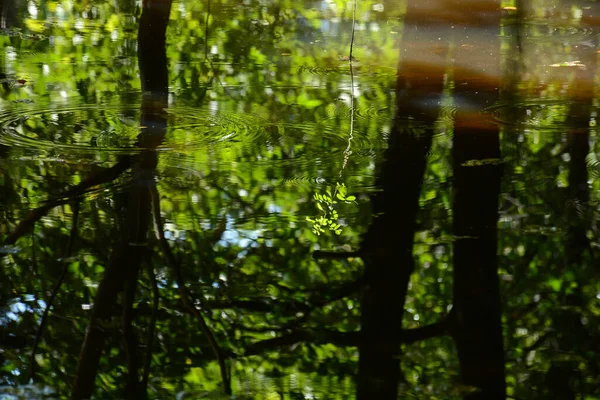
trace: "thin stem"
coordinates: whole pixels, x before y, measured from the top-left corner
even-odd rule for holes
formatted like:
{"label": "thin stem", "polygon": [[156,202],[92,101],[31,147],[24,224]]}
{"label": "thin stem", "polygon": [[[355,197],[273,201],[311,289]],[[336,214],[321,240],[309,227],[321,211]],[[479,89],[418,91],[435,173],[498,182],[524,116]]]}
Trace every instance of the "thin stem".
{"label": "thin stem", "polygon": [[349,62],[351,63],[354,58],[353,57],[353,49],[355,34],[356,14],[357,4],[357,0],[354,0],[353,5],[353,13],[352,24],[351,39],[349,57]]}
{"label": "thin stem", "polygon": [[344,156],[342,168],[340,172],[340,179],[342,176],[343,171],[347,165],[349,158],[352,153],[351,149],[351,145],[353,138],[354,114],[354,79],[352,61],[349,61],[350,73],[351,84],[350,97],[350,129],[347,148],[343,152]]}

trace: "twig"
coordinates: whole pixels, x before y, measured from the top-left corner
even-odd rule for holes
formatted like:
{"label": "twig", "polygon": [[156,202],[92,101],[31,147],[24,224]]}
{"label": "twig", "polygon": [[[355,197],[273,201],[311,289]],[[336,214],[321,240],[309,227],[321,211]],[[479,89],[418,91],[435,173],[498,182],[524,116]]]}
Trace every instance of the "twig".
{"label": "twig", "polygon": [[357,0],[354,0],[353,5],[353,13],[352,24],[351,39],[349,57],[350,64],[353,60],[353,49],[355,34],[356,14],[357,4]]}
{"label": "twig", "polygon": [[[352,347],[356,347],[360,345],[360,331],[341,332],[332,330],[318,330],[300,329],[278,337],[259,341],[254,343],[249,346],[242,356],[248,356],[260,354],[265,351],[272,350],[281,347],[294,345],[305,342],[309,342],[320,345],[325,344],[333,344],[339,346]],[[409,344],[439,336],[449,334],[454,314],[451,310],[443,319],[438,322],[421,327],[410,329],[401,330],[400,341],[403,344]]]}
{"label": "twig", "polygon": [[404,344],[410,344],[432,338],[450,334],[454,323],[455,313],[453,308],[448,314],[439,321],[431,324],[416,328],[402,330],[401,335],[401,342]]}
{"label": "twig", "polygon": [[32,270],[35,275],[37,275],[38,269],[37,257],[36,252],[35,231],[35,222],[32,226],[32,233],[31,237],[32,243],[32,250],[31,248],[32,254]]}
{"label": "twig", "polygon": [[352,141],[354,137],[353,135],[354,131],[354,89],[354,80],[353,67],[352,60],[353,62],[352,50],[354,39],[354,29],[356,9],[356,0],[354,2],[354,11],[352,33],[352,37],[350,49],[349,66],[351,83],[350,92],[350,129],[347,146],[343,153],[344,157],[343,160],[343,164],[339,176],[342,177],[342,173],[346,166],[352,153],[351,148]]}
{"label": "twig", "polygon": [[345,252],[334,252],[317,250],[313,252],[313,257],[316,259],[338,259],[357,258],[362,257],[363,253],[359,251]]}
{"label": "twig", "polygon": [[126,391],[128,399],[136,398],[138,393],[139,377],[139,370],[137,354],[136,355],[137,343],[132,325],[133,317],[133,305],[135,297],[137,278],[137,273],[134,272],[138,269],[132,269],[135,271],[128,272],[126,278],[124,286],[123,306],[122,317],[123,339],[123,345],[128,367],[127,382],[127,387]]}
{"label": "twig", "polygon": [[47,214],[52,209],[60,205],[67,204],[73,198],[81,196],[91,187],[114,180],[130,166],[130,157],[126,157],[112,167],[105,169],[80,183],[74,187],[63,192],[59,197],[49,200],[43,205],[31,211],[27,217],[19,223],[13,232],[6,239],[5,244],[13,244],[21,237],[29,231],[37,221]]}
{"label": "twig", "polygon": [[159,302],[159,293],[157,280],[149,258],[147,261],[147,271],[152,283],[153,303],[151,321],[148,333],[146,357],[142,381],[141,384],[141,393],[147,393],[151,365],[154,337],[157,317]]}
{"label": "twig", "polygon": [[358,345],[359,341],[359,331],[343,332],[328,330],[323,330],[313,331],[305,329],[301,329],[281,336],[256,342],[250,345],[246,350],[242,356],[249,356],[261,354],[262,352],[286,346],[291,346],[305,342],[310,342],[314,344],[332,344],[340,346],[347,346],[354,347]]}
{"label": "twig", "polygon": [[204,61],[208,60],[208,25],[209,21],[210,13],[211,0],[207,0],[207,9],[205,21],[204,39],[205,41],[205,48]]}
{"label": "twig", "polygon": [[[45,308],[39,325],[36,334],[30,358],[29,372],[27,382],[30,382],[35,376],[35,356],[46,324],[50,309],[65,279],[69,269],[69,263],[65,263],[61,275],[55,285]],[[77,229],[79,213],[79,204],[77,201],[73,206],[73,211],[72,224],[68,244],[65,253],[65,258],[69,257],[71,253],[74,239],[77,233]]]}
{"label": "twig", "polygon": [[152,201],[155,232],[159,241],[168,263],[174,273],[178,288],[183,304],[194,316],[198,321],[202,330],[209,342],[219,365],[221,376],[223,382],[224,392],[228,395],[232,395],[230,380],[228,373],[224,355],[213,334],[202,315],[196,307],[191,294],[188,290],[182,275],[179,263],[177,263],[170,247],[165,238],[164,233],[160,219],[160,206],[158,192],[155,187],[150,188]]}

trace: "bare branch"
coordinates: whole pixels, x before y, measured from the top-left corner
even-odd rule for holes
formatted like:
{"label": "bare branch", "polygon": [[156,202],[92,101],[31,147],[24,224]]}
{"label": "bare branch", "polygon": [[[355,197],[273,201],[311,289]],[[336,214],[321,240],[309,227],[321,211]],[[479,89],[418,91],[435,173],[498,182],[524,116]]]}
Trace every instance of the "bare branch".
{"label": "bare branch", "polygon": [[[332,330],[321,330],[299,329],[280,336],[252,343],[241,356],[250,356],[277,349],[281,347],[294,346],[303,343],[309,343],[318,345],[329,344],[345,347],[356,347],[360,345],[360,331],[355,331],[343,332]],[[409,344],[424,340],[449,334],[453,319],[454,314],[451,310],[443,319],[438,322],[418,328],[402,330],[400,340],[402,344]]]}
{"label": "bare branch", "polygon": [[307,342],[320,345],[327,344],[334,344],[340,346],[349,346],[353,347],[358,345],[359,336],[359,332],[342,332],[330,330],[323,330],[313,331],[306,329],[300,329],[281,336],[256,342],[250,345],[246,350],[242,356],[249,356],[261,354],[266,351],[274,350],[286,346],[293,346],[298,344]]}
{"label": "bare branch", "polygon": [[233,392],[231,390],[230,379],[227,370],[224,353],[220,347],[200,311],[196,308],[194,300],[185,283],[179,264],[176,260],[170,247],[164,235],[162,224],[160,220],[160,205],[158,192],[155,187],[151,187],[151,191],[154,225],[156,234],[166,258],[167,262],[174,273],[178,288],[183,304],[194,316],[198,321],[201,329],[207,338],[218,362],[225,393],[229,395]]}
{"label": "bare branch", "polygon": [[141,385],[141,393],[143,394],[147,393],[151,364],[155,331],[160,295],[158,288],[158,283],[150,260],[147,260],[147,271],[152,283],[153,303],[151,321],[148,333],[146,357],[143,375]]}
{"label": "bare branch", "polygon": [[313,252],[313,257],[316,259],[339,259],[358,258],[362,257],[363,253],[359,251],[347,252],[334,252],[317,250]]}
{"label": "bare branch", "polygon": [[5,244],[13,244],[21,237],[31,230],[36,222],[43,217],[52,209],[61,205],[66,204],[74,198],[81,196],[89,189],[94,186],[114,180],[130,166],[130,157],[126,157],[112,167],[103,170],[78,184],[74,187],[63,192],[59,197],[46,201],[45,204],[31,211],[27,217],[19,223],[13,232],[6,239]]}
{"label": "bare branch", "polygon": [[[29,362],[29,372],[27,382],[28,382],[35,377],[35,356],[46,324],[50,309],[67,275],[70,264],[65,262],[61,275],[55,285],[49,299],[46,304],[40,323],[37,330]],[[73,211],[72,224],[70,232],[69,241],[65,253],[65,258],[70,257],[72,251],[73,241],[77,234],[77,230],[79,214],[79,204],[77,201],[73,206]]]}

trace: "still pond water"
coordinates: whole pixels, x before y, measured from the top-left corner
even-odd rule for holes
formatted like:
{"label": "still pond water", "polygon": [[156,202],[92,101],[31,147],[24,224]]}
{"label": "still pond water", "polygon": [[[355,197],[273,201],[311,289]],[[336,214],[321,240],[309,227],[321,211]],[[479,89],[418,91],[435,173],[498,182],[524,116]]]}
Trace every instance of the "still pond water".
{"label": "still pond water", "polygon": [[598,143],[600,3],[581,0],[357,0],[293,1],[287,0],[0,0],[0,399],[385,399],[600,399],[600,147]]}

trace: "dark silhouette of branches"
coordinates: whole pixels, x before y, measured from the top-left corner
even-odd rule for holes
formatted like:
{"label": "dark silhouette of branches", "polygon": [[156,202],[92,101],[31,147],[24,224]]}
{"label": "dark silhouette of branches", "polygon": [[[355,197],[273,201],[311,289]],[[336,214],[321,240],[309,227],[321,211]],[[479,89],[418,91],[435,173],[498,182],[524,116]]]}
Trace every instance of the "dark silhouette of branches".
{"label": "dark silhouette of branches", "polygon": [[21,237],[31,230],[36,222],[43,217],[52,209],[58,206],[66,204],[73,199],[84,195],[91,187],[113,181],[131,166],[131,157],[127,156],[122,159],[112,167],[102,170],[72,188],[65,191],[59,196],[53,199],[48,200],[41,206],[31,211],[27,217],[19,223],[13,232],[6,239],[5,244],[14,244]]}
{"label": "dark silhouette of branches", "polygon": [[219,365],[224,390],[226,394],[231,394],[230,378],[228,374],[225,360],[225,356],[209,326],[207,324],[201,312],[196,308],[194,300],[187,287],[181,271],[180,265],[175,258],[171,249],[165,237],[160,218],[160,211],[159,194],[155,187],[150,188],[152,201],[155,232],[168,264],[175,276],[176,281],[184,307],[196,318],[202,331],[208,340]]}
{"label": "dark silhouette of branches", "polygon": [[137,347],[137,342],[133,328],[133,306],[135,298],[135,293],[137,285],[137,269],[131,269],[126,276],[124,284],[124,293],[122,315],[123,339],[123,345],[128,367],[127,384],[126,392],[128,398],[136,398],[138,394],[139,365],[138,364],[136,351]]}
{"label": "dark silhouette of branches", "polygon": [[[63,268],[61,275],[55,285],[50,297],[47,302],[40,323],[38,327],[33,345],[29,363],[29,372],[27,382],[28,382],[35,377],[35,356],[46,324],[50,309],[51,308],[58,293],[67,275],[70,264],[65,262]],[[72,224],[69,239],[65,253],[65,258],[70,257],[72,250],[74,239],[77,234],[77,230],[79,215],[79,202],[75,202],[73,206],[73,211]]]}
{"label": "dark silhouette of branches", "polygon": [[[309,343],[317,345],[330,344],[345,347],[354,347],[359,346],[360,332],[356,331],[342,332],[334,330],[320,329],[311,329],[305,328],[295,330],[274,338],[270,338],[253,343],[248,346],[243,354],[237,356],[249,356],[261,354],[265,352],[288,346],[293,346],[302,343]],[[451,310],[443,319],[435,323],[416,328],[402,330],[400,334],[400,344],[410,344],[432,338],[450,334],[452,329],[455,313]]]}
{"label": "dark silhouette of branches", "polygon": [[365,254],[359,251],[345,252],[335,252],[316,250],[318,251],[313,252],[313,257],[316,259],[341,259],[356,258],[361,257]]}
{"label": "dark silhouette of branches", "polygon": [[151,281],[153,297],[153,303],[151,319],[147,339],[147,346],[145,363],[140,392],[147,396],[147,390],[149,379],[151,364],[154,340],[157,316],[160,297],[157,280],[150,260],[147,260],[147,271]]}

